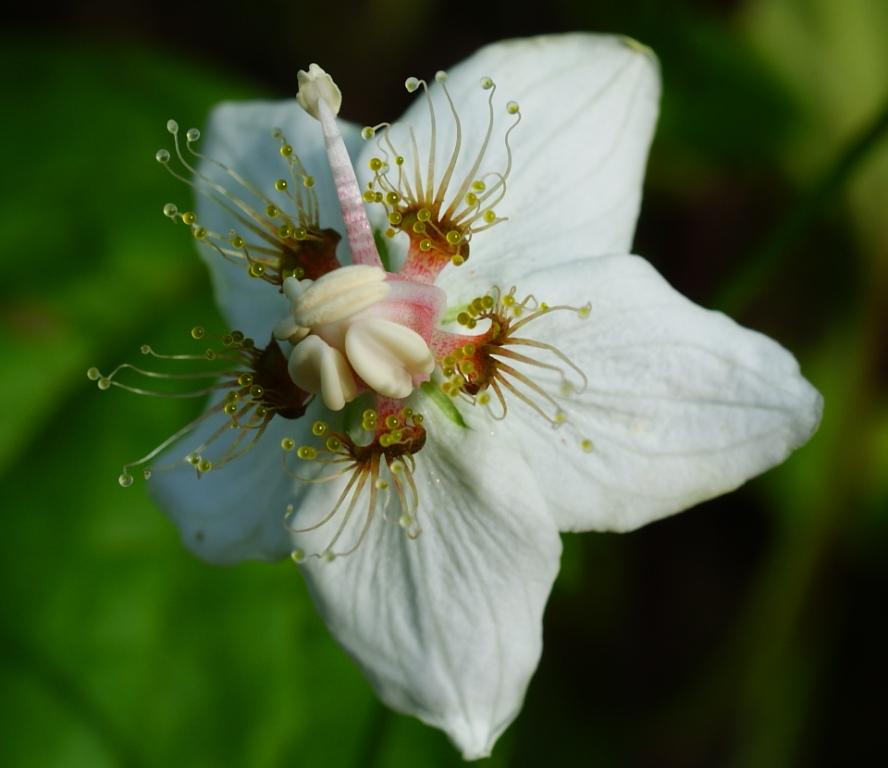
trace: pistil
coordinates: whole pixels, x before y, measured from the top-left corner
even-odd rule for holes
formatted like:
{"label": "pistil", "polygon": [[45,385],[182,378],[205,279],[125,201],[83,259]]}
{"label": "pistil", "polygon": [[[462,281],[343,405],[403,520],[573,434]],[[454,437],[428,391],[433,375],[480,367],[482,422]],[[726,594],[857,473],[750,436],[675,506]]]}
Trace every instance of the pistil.
{"label": "pistil", "polygon": [[308,71],[298,71],[299,92],[297,98],[303,108],[320,122],[330,165],[345,225],[354,264],[362,264],[381,267],[382,263],[377,250],[370,225],[363,207],[361,192],[343,139],[335,120],[341,105],[341,93],[329,74],[316,64],[311,64]]}

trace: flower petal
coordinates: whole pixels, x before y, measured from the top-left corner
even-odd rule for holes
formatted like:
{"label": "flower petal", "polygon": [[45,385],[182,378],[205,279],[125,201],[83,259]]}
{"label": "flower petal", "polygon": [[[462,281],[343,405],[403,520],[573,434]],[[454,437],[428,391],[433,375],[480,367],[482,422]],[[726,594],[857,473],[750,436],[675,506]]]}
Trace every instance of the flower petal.
{"label": "flower petal", "polygon": [[[544,606],[559,566],[560,539],[536,486],[520,463],[506,460],[495,466],[489,463],[485,435],[456,427],[430,406],[425,412],[430,439],[416,457],[415,479],[419,488],[421,536],[411,541],[397,523],[401,512],[393,493],[385,514],[378,511],[357,551],[329,562],[310,558],[304,569],[310,589],[334,636],[360,664],[380,697],[390,706],[444,730],[469,760],[488,755],[496,739],[516,717],[542,649],[541,623]],[[306,526],[332,508],[346,480],[342,479],[308,489],[302,508],[311,511]],[[309,552],[325,551],[337,524],[335,519],[311,534],[295,534],[296,543]],[[339,544],[345,548],[365,521],[364,509],[357,510]]]}
{"label": "flower petal", "polygon": [[[320,126],[294,101],[222,103],[211,112],[202,154],[227,165],[268,196],[283,199],[274,189],[275,179],[288,177],[287,164],[279,153],[279,143],[270,135],[274,127],[281,128],[315,182],[314,189],[318,195],[321,226],[345,232],[338,200],[328,166]],[[244,268],[226,261],[212,249],[200,248],[201,253],[210,268],[218,303],[230,325],[255,338],[264,340],[274,326],[288,311],[288,302],[273,286],[261,280],[250,278]],[[198,221],[208,229],[224,234],[232,228],[243,228],[231,215],[211,200],[201,197],[197,204]],[[217,166],[204,161],[199,169],[211,179],[222,184],[260,211],[265,210],[265,204],[234,182]],[[361,143],[358,127],[340,120],[340,127],[347,146],[356,155]],[[340,259],[347,253],[347,244],[340,243]]]}
{"label": "flower petal", "polygon": [[[506,103],[513,99],[520,104],[522,122],[509,137],[514,161],[505,196],[495,213],[510,220],[472,238],[470,260],[463,268],[508,282],[539,265],[564,263],[578,252],[598,254],[630,251],[639,206],[645,165],[657,114],[660,88],[658,63],[650,50],[624,37],[590,34],[566,34],[499,42],[485,47],[448,72],[447,85],[462,123],[462,148],[447,200],[472,166],[488,126],[487,92],[480,85],[482,77],[490,76],[498,86],[493,106],[496,123],[485,158],[475,176],[506,170],[505,132],[515,119],[506,113]],[[431,139],[427,102],[420,96],[392,130],[398,151],[407,158],[408,179],[412,170],[413,151],[406,127],[414,128],[421,161],[426,163]],[[448,162],[455,135],[454,123],[440,86],[432,84],[437,126],[436,178],[440,181]],[[369,157],[381,154],[375,140],[366,147],[357,168],[367,181]],[[406,237],[398,236],[392,244],[406,246]],[[382,206],[369,206],[378,213]]]}
{"label": "flower petal", "polygon": [[[630,530],[728,491],[786,459],[792,450],[807,441],[819,423],[823,399],[800,374],[797,362],[790,353],[768,337],[743,328],[721,313],[705,310],[680,295],[643,259],[629,255],[591,258],[526,276],[519,287],[552,304],[592,304],[588,320],[569,312],[556,312],[539,318],[521,330],[520,335],[556,345],[589,377],[586,390],[562,401],[568,422],[555,431],[522,403],[513,398],[497,445],[517,445],[540,481],[561,530]],[[525,372],[558,396],[561,377],[544,369],[525,367]],[[540,350],[512,347],[536,357]]]}
{"label": "flower petal", "polygon": [[275,560],[288,556],[292,548],[285,525],[286,504],[295,500],[292,480],[282,469],[280,440],[287,435],[298,440],[306,434],[311,423],[311,410],[298,422],[274,417],[253,449],[227,465],[198,477],[194,468],[180,461],[190,448],[203,444],[225,421],[223,417],[209,419],[179,445],[170,450],[159,463],[181,462],[172,469],[154,472],[149,483],[151,494],[178,527],[186,547],[202,559],[215,563],[226,564],[252,559]]}

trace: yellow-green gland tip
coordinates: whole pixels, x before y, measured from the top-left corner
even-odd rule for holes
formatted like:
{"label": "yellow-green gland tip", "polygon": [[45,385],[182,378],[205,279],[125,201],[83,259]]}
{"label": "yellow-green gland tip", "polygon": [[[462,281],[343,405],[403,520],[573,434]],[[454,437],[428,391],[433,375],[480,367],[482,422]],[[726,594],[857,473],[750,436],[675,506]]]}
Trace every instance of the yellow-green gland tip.
{"label": "yellow-green gland tip", "polygon": [[623,35],[619,38],[622,43],[631,50],[646,55],[652,55],[653,51],[650,47],[631,37]]}

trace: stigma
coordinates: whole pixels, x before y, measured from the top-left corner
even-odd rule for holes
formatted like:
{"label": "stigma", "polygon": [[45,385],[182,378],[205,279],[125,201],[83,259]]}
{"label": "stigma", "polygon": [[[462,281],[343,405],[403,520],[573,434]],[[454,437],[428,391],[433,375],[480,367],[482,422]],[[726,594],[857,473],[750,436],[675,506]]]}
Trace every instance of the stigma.
{"label": "stigma", "polygon": [[[386,233],[391,238],[402,232],[409,238],[408,257],[401,274],[425,282],[433,282],[440,271],[449,264],[460,266],[469,258],[471,237],[504,221],[495,208],[504,198],[512,168],[512,156],[509,138],[521,119],[519,104],[508,101],[504,109],[511,121],[501,140],[505,148],[505,161],[501,167],[488,167],[488,154],[497,124],[494,100],[496,85],[490,77],[480,78],[480,88],[487,92],[487,127],[482,137],[470,147],[464,147],[461,119],[446,86],[447,74],[439,71],[434,78],[446,100],[450,119],[453,123],[453,143],[447,150],[449,159],[440,177],[436,173],[438,120],[433,99],[426,82],[411,76],[404,83],[409,93],[422,89],[427,103],[430,129],[427,155],[420,155],[412,127],[410,131],[410,152],[402,152],[391,135],[392,125],[387,123],[364,128],[362,134],[365,140],[376,138],[379,154],[369,160],[369,168],[373,175],[363,194],[365,202],[383,205],[389,226]],[[472,153],[469,168],[460,179],[455,172],[465,151]]]}
{"label": "stigma", "polygon": [[[414,479],[416,468],[415,455],[425,446],[426,436],[422,415],[408,407],[400,409],[395,402],[382,400],[377,409],[367,409],[362,412],[360,428],[352,431],[332,431],[326,421],[314,421],[311,431],[318,444],[298,445],[291,437],[281,440],[284,468],[294,478],[309,484],[338,482],[343,486],[332,507],[311,520],[302,520],[309,513],[303,508],[296,510],[292,504],[286,508],[286,526],[292,534],[306,534],[331,525],[333,530],[325,545],[308,555],[302,548],[293,549],[292,558],[298,565],[311,556],[329,561],[351,554],[361,545],[380,507],[387,513],[396,508],[396,521],[408,538],[415,539],[422,533],[417,518],[420,497]],[[306,476],[292,468],[290,456],[295,454],[298,462],[305,465]]]}
{"label": "stigma", "polygon": [[[103,391],[118,388],[137,395],[176,399],[215,396],[213,404],[200,416],[178,430],[142,457],[124,465],[118,479],[122,487],[133,485],[133,469],[140,468],[144,479],[149,479],[154,471],[171,469],[184,463],[192,465],[199,476],[220,468],[249,452],[259,441],[273,418],[298,419],[305,413],[311,394],[294,386],[287,370],[287,359],[274,339],[264,348],[258,348],[252,339],[235,330],[219,338],[220,345],[208,347],[200,354],[160,354],[149,345],[142,345],[140,353],[155,360],[212,365],[185,372],[155,371],[125,362],[106,375],[93,366],[86,374]],[[155,465],[155,459],[207,421],[217,421],[218,425],[208,438],[189,446],[181,455],[162,465]],[[148,383],[171,382],[176,383],[207,382],[192,389],[167,391],[148,387]],[[198,326],[191,330],[192,340],[201,341],[206,337],[205,328]]]}
{"label": "stigma", "polygon": [[[519,299],[514,287],[505,293],[495,287],[484,295],[474,298],[455,318],[467,331],[482,330],[475,334],[437,332],[433,344],[443,376],[440,387],[445,395],[485,407],[494,419],[507,417],[511,397],[523,403],[556,428],[567,422],[567,415],[560,405],[560,398],[586,390],[587,380],[582,370],[556,346],[525,335],[525,330],[540,318],[557,312],[574,314],[580,319],[588,318],[591,306],[550,305],[536,300],[532,295]],[[559,384],[555,388],[550,387],[553,374]]]}
{"label": "stigma", "polygon": [[273,129],[272,136],[279,144],[278,153],[286,167],[285,174],[275,180],[272,189],[264,190],[251,183],[235,170],[196,150],[201,134],[197,128],[188,128],[182,141],[176,120],[169,120],[166,127],[173,140],[173,151],[161,147],[154,157],[170,174],[222,208],[236,225],[225,232],[217,232],[204,226],[193,211],[182,211],[172,202],[162,207],[165,216],[188,227],[195,240],[225,260],[243,267],[250,276],[280,286],[287,277],[315,279],[340,265],[335,251],[341,238],[334,229],[321,229],[314,177],[309,174],[293,147],[279,128]]}

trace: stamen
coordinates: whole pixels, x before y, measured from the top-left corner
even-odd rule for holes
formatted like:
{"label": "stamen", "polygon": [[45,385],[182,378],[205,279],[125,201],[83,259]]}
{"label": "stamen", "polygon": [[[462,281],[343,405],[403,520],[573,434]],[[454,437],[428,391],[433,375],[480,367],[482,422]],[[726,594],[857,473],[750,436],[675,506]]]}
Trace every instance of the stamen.
{"label": "stamen", "polygon": [[301,389],[321,395],[326,406],[333,411],[340,410],[366,387],[382,397],[404,399],[434,371],[435,362],[425,339],[430,336],[443,304],[443,293],[437,287],[400,280],[389,280],[383,268],[366,265],[350,265],[336,270],[315,281],[286,280],[283,287],[291,305],[289,314],[274,327],[275,337],[295,344],[290,355],[289,368],[292,379]]}

